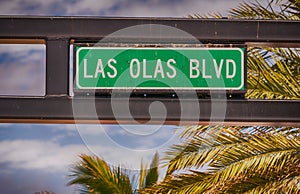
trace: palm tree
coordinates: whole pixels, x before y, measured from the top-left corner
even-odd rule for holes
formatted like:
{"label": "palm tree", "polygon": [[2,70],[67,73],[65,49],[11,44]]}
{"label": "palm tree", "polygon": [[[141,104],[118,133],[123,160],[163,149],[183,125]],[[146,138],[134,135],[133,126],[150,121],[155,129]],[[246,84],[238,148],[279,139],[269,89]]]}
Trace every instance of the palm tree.
{"label": "palm tree", "polygon": [[[203,126],[194,126],[186,129],[181,136],[184,143],[172,146],[164,158],[165,163],[168,167],[167,174],[163,181],[144,191],[147,193],[300,193],[300,129],[293,127],[282,127],[278,128],[268,127],[241,127]],[[246,97],[250,98],[271,99],[300,99],[300,81],[299,77],[300,61],[300,50],[296,48],[259,48],[253,47],[248,49],[247,77],[248,87]],[[269,0],[266,7],[257,2],[253,3],[242,3],[238,8],[230,10],[230,18],[257,19],[300,20],[300,0]],[[214,14],[213,17],[223,17],[219,14]],[[197,14],[189,17],[203,17]]]}
{"label": "palm tree", "polygon": [[[88,193],[105,194],[109,193],[120,194],[130,194],[135,192],[131,184],[136,182],[134,177],[131,183],[129,176],[129,171],[120,167],[111,167],[103,160],[96,156],[82,155],[80,156],[80,161],[72,167],[72,173],[70,176],[71,180],[69,181],[68,185],[82,185],[79,189],[82,193]],[[141,167],[139,179],[139,188],[137,192],[156,183],[158,176],[158,156],[157,152],[154,156],[149,169],[145,164],[141,163]]]}

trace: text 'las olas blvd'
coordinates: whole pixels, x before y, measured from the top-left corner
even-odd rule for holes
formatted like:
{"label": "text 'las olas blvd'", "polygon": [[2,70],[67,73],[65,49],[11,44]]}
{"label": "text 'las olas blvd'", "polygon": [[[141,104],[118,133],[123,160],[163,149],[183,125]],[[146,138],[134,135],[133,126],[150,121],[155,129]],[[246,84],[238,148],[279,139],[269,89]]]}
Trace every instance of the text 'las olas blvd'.
{"label": "text 'las olas blvd'", "polygon": [[188,49],[168,48],[129,48],[93,47],[79,47],[76,52],[76,87],[79,89],[91,89],[112,88],[116,87],[121,88],[166,88],[170,87],[181,88],[195,88],[232,89],[242,90],[244,86],[244,58],[243,54],[244,52],[242,48],[228,48],[216,49],[192,48]]}
{"label": "text 'las olas blvd'", "polygon": [[[157,59],[154,71],[150,72],[149,69],[147,72],[147,59],[143,59],[140,62],[138,58],[133,58],[128,64],[124,64],[129,66],[130,77],[134,79],[139,77],[146,78],[158,78],[156,77],[165,78],[169,78],[171,79],[176,78],[176,59],[168,59],[164,67],[161,59]],[[106,61],[104,65],[102,59],[98,59],[96,65],[92,64],[88,66],[88,59],[84,59],[84,78],[106,78],[106,76],[110,78],[115,78],[118,73],[116,66],[119,65],[116,59],[113,58]],[[207,71],[207,66],[206,59],[202,59],[202,61],[195,59],[189,59],[189,78],[195,79],[200,77],[205,78],[211,79],[213,77]],[[216,59],[212,59],[213,64],[214,72],[213,72],[217,78],[220,78],[223,68],[225,68],[226,74],[226,78],[233,78],[236,74],[236,64],[234,60],[230,59],[221,59],[218,63]],[[92,74],[88,74],[88,68],[95,68],[92,70]],[[225,60],[225,65],[223,64]]]}

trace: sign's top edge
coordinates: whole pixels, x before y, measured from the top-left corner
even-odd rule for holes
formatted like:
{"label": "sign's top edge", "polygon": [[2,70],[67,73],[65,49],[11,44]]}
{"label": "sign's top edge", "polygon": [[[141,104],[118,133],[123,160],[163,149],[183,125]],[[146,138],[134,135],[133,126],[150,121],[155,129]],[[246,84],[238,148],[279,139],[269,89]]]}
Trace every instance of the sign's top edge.
{"label": "sign's top edge", "polygon": [[241,52],[242,55],[244,51],[244,47],[222,47],[224,48],[216,47],[99,47],[93,47],[79,46],[77,50],[76,48],[76,53],[80,53],[83,50],[123,50],[170,50],[177,51],[184,50],[189,51],[187,50],[193,51],[191,50],[198,51],[214,51],[212,50],[219,51],[224,50],[229,51],[229,50],[233,51],[237,51]]}
{"label": "sign's top edge", "polygon": [[82,50],[84,49],[88,50],[93,49],[104,49],[111,50],[115,49],[130,50],[134,49],[143,50],[238,50],[240,51],[244,49],[244,47],[221,47],[223,48],[217,47],[134,47],[132,46],[128,47],[116,46],[112,47],[106,46],[107,47],[96,46],[92,47],[84,46],[79,46],[78,50]]}

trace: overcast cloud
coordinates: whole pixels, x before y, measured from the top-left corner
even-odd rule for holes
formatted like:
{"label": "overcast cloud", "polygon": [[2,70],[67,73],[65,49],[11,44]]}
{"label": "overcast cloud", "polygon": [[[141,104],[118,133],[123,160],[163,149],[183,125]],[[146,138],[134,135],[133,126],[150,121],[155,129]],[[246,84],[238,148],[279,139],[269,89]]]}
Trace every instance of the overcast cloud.
{"label": "overcast cloud", "polygon": [[71,0],[67,1],[63,0],[47,0],[43,1],[37,0],[1,0],[0,5],[0,14],[5,15],[80,15],[103,16],[125,16],[148,17],[183,17],[189,14],[198,13],[204,14],[207,13],[214,13],[219,12],[225,15],[229,9],[237,5],[242,1],[236,0],[183,0],[123,0],[125,1],[119,0]]}
{"label": "overcast cloud", "polygon": [[7,44],[1,44],[0,47],[0,95],[12,95],[39,96],[43,96],[45,92],[45,76],[46,72],[45,59],[45,45]]}

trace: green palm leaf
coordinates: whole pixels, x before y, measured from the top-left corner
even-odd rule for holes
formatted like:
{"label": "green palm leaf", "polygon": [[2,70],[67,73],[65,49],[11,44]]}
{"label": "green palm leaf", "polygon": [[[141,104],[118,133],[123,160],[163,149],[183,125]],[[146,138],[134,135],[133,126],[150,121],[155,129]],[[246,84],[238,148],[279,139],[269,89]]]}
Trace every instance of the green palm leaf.
{"label": "green palm leaf", "polygon": [[150,165],[150,168],[147,173],[145,181],[145,186],[143,187],[149,187],[153,185],[157,182],[158,178],[158,173],[159,157],[157,152],[154,156]]}
{"label": "green palm leaf", "polygon": [[[219,152],[223,150],[225,145],[229,145],[246,141],[247,140],[242,137],[233,136],[229,136],[223,132],[227,129],[217,126],[213,127],[205,126],[200,126],[200,133],[196,132],[189,132],[189,135],[186,137],[192,137],[186,140],[184,144],[172,146],[166,153],[166,157],[164,159],[168,166],[167,174],[170,174],[177,170],[186,169],[184,168],[194,167],[198,168],[202,167],[214,158]],[[240,128],[232,129],[237,131],[243,127]],[[184,135],[188,135],[186,131]],[[228,130],[229,134],[232,132]]]}
{"label": "green palm leaf", "polygon": [[132,193],[132,189],[131,187],[129,178],[124,172],[121,168],[112,169],[108,166],[106,162],[95,156],[81,155],[80,157],[81,161],[73,167],[71,176],[69,177],[74,178],[67,185],[79,184],[84,186],[82,190],[86,190],[91,193],[123,193]]}
{"label": "green palm leaf", "polygon": [[295,50],[281,48],[264,50],[252,48],[250,48],[248,54],[248,64],[247,62],[248,72],[247,78],[248,86],[248,92],[246,96],[249,98],[272,99],[300,99],[300,81],[298,78],[299,73],[298,68],[296,64],[300,63],[299,59],[300,53],[299,49],[293,49]]}
{"label": "green palm leaf", "polygon": [[156,154],[154,155],[151,163],[149,168],[148,170],[148,166],[142,162],[141,163],[140,175],[139,180],[139,192],[141,192],[146,188],[150,187],[156,183],[158,179],[159,173],[158,174],[159,158],[158,153],[154,153]]}
{"label": "green palm leaf", "polygon": [[[125,194],[133,193],[133,191],[130,180],[128,174],[130,172],[120,168],[112,168],[103,160],[96,156],[89,156],[84,154],[80,156],[80,161],[72,167],[72,173],[70,176],[71,180],[69,181],[68,185],[80,185],[82,186],[79,190],[85,193],[95,193],[100,194],[104,193]],[[158,178],[158,163],[159,157],[156,152],[150,165],[150,169],[141,161],[141,166],[139,180],[134,176],[132,179],[132,184],[138,183],[139,187],[138,192],[142,192],[144,189],[153,185],[157,182]]]}
{"label": "green palm leaf", "polygon": [[299,192],[300,180],[300,176],[293,176],[290,178],[286,178],[280,181],[268,182],[265,184],[261,186],[256,187],[244,193],[250,194],[257,193],[257,194],[262,193],[295,193]]}
{"label": "green palm leaf", "polygon": [[236,18],[249,19],[266,19],[287,20],[298,20],[300,19],[299,12],[299,8],[300,8],[298,0],[270,0],[264,5],[260,3],[261,2],[256,1],[253,3],[242,3],[236,8],[231,9],[230,13],[232,17]]}
{"label": "green palm leaf", "polygon": [[[292,132],[291,128],[282,129],[277,131],[266,128],[261,130],[253,129],[250,133],[238,131],[234,131],[222,128],[221,132],[216,135],[213,139],[209,137],[205,142],[203,138],[199,138],[199,142],[193,142],[199,145],[203,143],[207,145],[213,145],[214,148],[209,151],[215,155],[199,150],[198,155],[194,153],[186,160],[181,160],[181,163],[177,163],[176,169],[160,184],[155,187],[161,190],[167,190],[174,181],[178,184],[178,180],[185,180],[184,186],[181,186],[176,189],[176,192],[172,189],[172,193],[197,193],[206,192],[211,193],[228,192],[239,193],[253,190],[262,184],[268,186],[274,184],[274,181],[281,181],[276,184],[283,184],[287,180],[293,180],[293,177],[300,176],[300,156],[299,158],[300,147],[299,128]],[[199,161],[203,165],[204,161],[207,163],[206,173],[197,172],[200,174],[195,173],[195,170],[199,170]],[[217,153],[213,150],[218,148],[222,148]],[[194,160],[196,158],[206,158],[203,160]],[[191,138],[195,141],[197,139]]]}
{"label": "green palm leaf", "polygon": [[[143,193],[181,193],[186,192],[191,185],[197,185],[198,189],[202,188],[199,186],[202,181],[208,177],[209,173],[198,172],[196,171],[192,172],[192,170],[190,173],[181,175],[181,174],[174,175],[170,175],[166,176],[164,180],[160,183],[148,188],[147,187]],[[205,188],[206,187],[205,185],[201,185],[201,186]]]}

